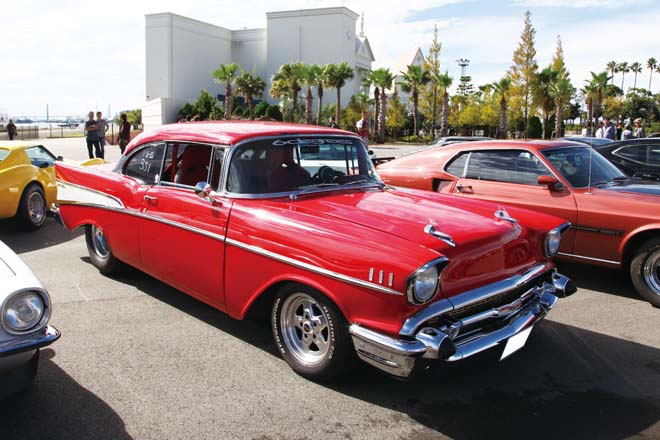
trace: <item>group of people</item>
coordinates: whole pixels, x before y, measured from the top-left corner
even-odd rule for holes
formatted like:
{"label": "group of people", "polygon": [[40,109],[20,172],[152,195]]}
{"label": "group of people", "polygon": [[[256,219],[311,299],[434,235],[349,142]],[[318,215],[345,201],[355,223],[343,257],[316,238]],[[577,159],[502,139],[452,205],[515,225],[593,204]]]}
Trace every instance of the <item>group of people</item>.
{"label": "group of people", "polygon": [[[644,126],[643,128],[641,118],[637,118],[633,121],[634,129],[630,122],[628,122],[624,125],[621,121],[616,126],[610,121],[609,117],[604,117],[594,135],[596,137],[609,139],[613,141],[620,140],[626,140],[636,138],[642,138],[646,137]],[[591,127],[588,124],[583,131],[583,136],[589,136]]]}
{"label": "group of people", "polygon": [[[100,111],[96,113],[96,121],[94,118],[94,111],[88,112],[88,119],[85,123],[85,135],[89,159],[98,158],[104,159],[105,154],[106,134],[108,130],[108,124]],[[127,115],[121,112],[118,137],[118,144],[123,155],[126,146],[130,140],[130,125],[127,120]]]}

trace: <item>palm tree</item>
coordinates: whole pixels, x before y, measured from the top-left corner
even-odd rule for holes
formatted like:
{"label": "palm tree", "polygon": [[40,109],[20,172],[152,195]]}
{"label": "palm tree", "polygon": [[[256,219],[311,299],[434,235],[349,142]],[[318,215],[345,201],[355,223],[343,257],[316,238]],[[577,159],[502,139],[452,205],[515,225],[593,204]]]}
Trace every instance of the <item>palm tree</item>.
{"label": "palm tree", "polygon": [[336,89],[336,121],[339,122],[341,114],[341,88],[345,86],[346,82],[354,77],[354,71],[345,60],[338,64],[327,64],[324,69],[327,79],[326,86]]}
{"label": "palm tree", "polygon": [[634,74],[634,82],[633,89],[636,89],[636,84],[637,76],[642,70],[642,64],[638,62],[634,62],[630,65],[630,69]]}
{"label": "palm tree", "polygon": [[380,121],[379,118],[380,104],[379,106],[380,96],[380,89],[376,84],[376,80],[374,76],[375,70],[369,70],[364,78],[363,77],[362,86],[368,91],[373,84],[374,86],[374,111],[375,131],[379,132],[378,125]]}
{"label": "palm tree", "polygon": [[542,124],[542,138],[546,140],[546,136],[548,129],[548,124],[551,112],[555,109],[555,103],[549,87],[558,80],[560,73],[552,69],[551,65],[542,70],[542,71],[536,74],[536,78],[535,97],[538,102],[542,112],[542,116],[541,120]]}
{"label": "palm tree", "polygon": [[581,90],[582,95],[584,96],[589,127],[588,136],[592,136],[593,134],[594,115],[593,110],[593,102],[594,96],[596,96],[598,92],[598,89],[595,84],[592,84],[592,82],[588,82]]}
{"label": "palm tree", "polygon": [[631,72],[629,66],[627,62],[623,62],[617,65],[617,72],[622,73],[622,83],[621,88],[625,95],[624,86],[625,73]]}
{"label": "palm tree", "polygon": [[431,80],[429,72],[421,66],[413,65],[407,65],[407,72],[400,72],[403,76],[401,85],[401,89],[405,92],[411,94],[413,105],[413,111],[414,133],[416,137],[418,135],[417,124],[419,93],[419,89],[427,85]]}
{"label": "palm tree", "polygon": [[549,86],[550,93],[554,100],[555,106],[555,138],[563,137],[563,115],[564,105],[571,100],[570,99],[574,92],[574,89],[568,79],[564,77],[559,77],[552,83]]}
{"label": "palm tree", "polygon": [[220,64],[219,68],[212,73],[213,80],[217,83],[226,83],[225,90],[225,108],[224,117],[227,121],[231,119],[233,102],[232,95],[232,87],[231,85],[234,80],[239,67],[236,63],[230,63],[228,64]]}
{"label": "palm tree", "polygon": [[495,95],[499,96],[500,114],[500,123],[498,133],[498,138],[505,139],[507,136],[507,99],[508,93],[510,89],[511,83],[511,78],[505,77],[494,83],[492,85]]}
{"label": "palm tree", "polygon": [[652,57],[647,60],[647,67],[649,70],[649,84],[648,88],[649,92],[651,92],[651,88],[652,76],[653,72],[658,66],[657,60]]}
{"label": "palm tree", "polygon": [[316,121],[316,125],[321,125],[322,110],[322,106],[324,90],[324,86],[326,79],[324,71],[324,67],[316,64],[312,64],[310,68],[314,73],[315,85],[317,89],[318,105]]}
{"label": "palm tree", "polygon": [[385,123],[387,107],[387,102],[386,89],[391,89],[394,81],[394,76],[388,68],[380,68],[372,71],[372,77],[373,83],[376,89],[380,89],[379,101],[375,104],[376,108],[380,107],[377,114],[378,115],[377,119],[378,123],[377,128],[377,132],[378,136],[377,141],[379,143],[385,143]]}
{"label": "palm tree", "polygon": [[612,79],[612,83],[613,85],[614,78],[615,72],[616,74],[618,64],[617,63],[616,61],[611,61],[607,63],[607,70],[611,73]]}
{"label": "palm tree", "polygon": [[304,66],[301,62],[297,62],[295,63],[285,64],[281,65],[277,73],[273,76],[272,81],[278,83],[286,88],[292,101],[293,107],[293,116],[294,120],[299,116],[298,106],[298,94],[301,90],[302,74]]}
{"label": "palm tree", "polygon": [[263,79],[252,72],[250,72],[243,70],[242,74],[235,79],[237,92],[244,97],[248,104],[250,119],[254,119],[254,97],[260,97],[265,89],[266,85]]}
{"label": "palm tree", "polygon": [[608,75],[608,71],[604,71],[597,74],[593,72],[590,72],[592,77],[591,83],[595,88],[596,92],[595,113],[596,118],[600,117],[602,113],[602,109],[603,95],[607,88],[607,84],[611,79]]}
{"label": "palm tree", "polygon": [[435,81],[438,86],[442,91],[443,94],[442,98],[441,121],[441,131],[440,136],[446,136],[448,133],[449,104],[449,95],[448,90],[451,85],[453,81],[453,78],[449,76],[447,71],[443,74],[439,74],[435,77]]}
{"label": "palm tree", "polygon": [[307,88],[306,94],[305,115],[305,123],[309,125],[312,124],[313,96],[312,89],[317,83],[316,74],[317,76],[318,69],[313,68],[314,65],[302,65],[301,70],[301,78],[302,82]]}

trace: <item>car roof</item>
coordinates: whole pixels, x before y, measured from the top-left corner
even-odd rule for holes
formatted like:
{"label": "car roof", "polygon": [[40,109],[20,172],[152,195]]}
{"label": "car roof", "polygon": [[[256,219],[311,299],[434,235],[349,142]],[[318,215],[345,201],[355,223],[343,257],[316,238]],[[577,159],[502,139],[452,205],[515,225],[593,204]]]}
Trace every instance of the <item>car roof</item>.
{"label": "car roof", "polygon": [[42,144],[37,142],[31,141],[0,141],[0,148],[7,149],[11,151],[16,150],[22,149],[35,146],[41,146]]}
{"label": "car roof", "polygon": [[353,133],[348,131],[320,126],[261,121],[205,121],[197,122],[167,124],[147,133],[143,133],[134,139],[126,152],[128,153],[135,145],[153,141],[166,140],[179,140],[183,141],[228,144],[233,144],[246,139],[266,136],[289,135],[328,134],[357,136]]}
{"label": "car roof", "polygon": [[522,148],[527,148],[538,151],[550,148],[569,146],[574,146],[588,148],[590,148],[585,144],[572,141],[561,141],[557,140],[553,141],[533,140],[494,140],[490,141],[480,141],[464,143],[456,143],[441,147],[437,147],[447,151],[453,151],[467,149],[499,149]]}

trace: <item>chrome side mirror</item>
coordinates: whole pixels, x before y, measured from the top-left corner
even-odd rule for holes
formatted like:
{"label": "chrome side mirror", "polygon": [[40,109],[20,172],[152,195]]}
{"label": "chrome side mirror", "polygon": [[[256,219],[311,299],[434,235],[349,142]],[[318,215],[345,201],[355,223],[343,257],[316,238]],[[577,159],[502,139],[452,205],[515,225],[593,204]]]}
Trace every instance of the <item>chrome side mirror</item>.
{"label": "chrome side mirror", "polygon": [[196,183],[194,191],[196,195],[201,198],[209,201],[213,202],[216,194],[212,189],[211,185],[204,181]]}

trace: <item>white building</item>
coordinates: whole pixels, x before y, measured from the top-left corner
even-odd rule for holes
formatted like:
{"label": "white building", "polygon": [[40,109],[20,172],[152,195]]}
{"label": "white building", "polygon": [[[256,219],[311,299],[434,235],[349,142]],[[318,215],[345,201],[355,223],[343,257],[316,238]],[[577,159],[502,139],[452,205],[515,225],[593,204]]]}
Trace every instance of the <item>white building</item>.
{"label": "white building", "polygon": [[[345,61],[354,68],[355,77],[342,88],[342,103],[347,103],[350,96],[360,91],[362,80],[375,60],[368,41],[362,31],[356,36],[357,14],[345,7],[336,7],[267,13],[267,27],[260,29],[233,30],[170,13],[146,14],[146,103],[143,109],[143,122],[147,128],[175,121],[178,111],[185,102],[196,100],[202,88],[214,95],[224,94],[224,86],[213,82],[211,74],[219,65],[233,62],[248,70],[253,70],[267,82],[264,99],[271,100],[268,93],[271,78],[282,64],[297,62],[321,65]],[[324,104],[335,103],[334,90],[324,93]]]}

